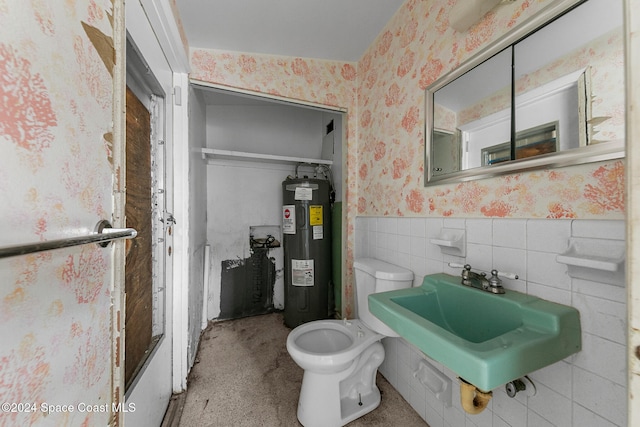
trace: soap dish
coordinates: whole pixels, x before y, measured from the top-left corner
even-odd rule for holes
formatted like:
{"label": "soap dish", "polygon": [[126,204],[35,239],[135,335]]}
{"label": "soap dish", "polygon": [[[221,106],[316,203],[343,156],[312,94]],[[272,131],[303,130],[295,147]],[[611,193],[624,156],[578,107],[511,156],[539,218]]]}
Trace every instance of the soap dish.
{"label": "soap dish", "polygon": [[466,237],[465,230],[461,229],[453,229],[443,228],[437,237],[430,239],[430,243],[440,246],[441,252],[445,254],[453,255],[462,257],[466,257]]}
{"label": "soap dish", "polygon": [[620,240],[589,238],[569,238],[569,248],[565,253],[557,255],[556,260],[560,263],[566,264],[568,269],[568,273],[572,278],[576,278],[620,286],[624,286],[625,282],[625,240]]}
{"label": "soap dish", "polygon": [[418,368],[413,373],[413,377],[417,379],[420,383],[426,387],[435,395],[437,399],[443,403],[446,408],[451,407],[452,403],[452,380],[424,359],[421,359],[418,364]]}

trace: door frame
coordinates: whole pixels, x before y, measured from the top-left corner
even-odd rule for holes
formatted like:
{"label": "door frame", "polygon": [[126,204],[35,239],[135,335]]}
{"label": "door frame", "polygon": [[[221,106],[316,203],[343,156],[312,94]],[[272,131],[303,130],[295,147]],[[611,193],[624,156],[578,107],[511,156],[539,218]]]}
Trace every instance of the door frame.
{"label": "door frame", "polygon": [[[189,366],[187,357],[189,312],[188,301],[189,265],[189,157],[188,143],[176,143],[171,150],[168,145],[166,152],[167,158],[173,166],[173,191],[166,193],[168,209],[178,221],[173,229],[173,250],[167,266],[167,277],[171,276],[173,284],[172,292],[167,293],[167,300],[171,301],[172,329],[172,372],[173,393],[180,393],[186,389]],[[126,3],[127,10],[135,8],[138,13],[129,33],[139,32],[140,27],[151,27],[152,33],[146,32],[146,36],[137,33],[136,43],[143,41],[159,46],[165,59],[173,72],[173,89],[167,95],[167,100],[172,102],[172,112],[167,111],[166,121],[169,135],[174,141],[188,141],[188,74],[190,70],[188,54],[188,47],[181,37],[180,24],[176,21],[170,0],[131,0]]]}
{"label": "door frame", "polygon": [[[114,97],[114,183],[114,222],[124,224],[124,158],[126,140],[124,135],[126,75],[126,47],[127,33],[149,66],[149,70],[162,82],[166,107],[164,111],[166,156],[169,170],[165,189],[166,203],[165,221],[170,212],[177,218],[184,218],[181,207],[183,202],[174,197],[174,185],[184,180],[189,168],[179,163],[170,164],[181,150],[179,144],[173,144],[176,136],[182,134],[181,120],[175,119],[186,114],[186,110],[175,97],[175,92],[180,93],[180,76],[188,73],[188,57],[168,0],[131,0],[124,4],[120,1],[114,3],[114,14],[117,6],[121,8],[124,20],[114,39],[116,58]],[[175,327],[176,321],[184,317],[179,296],[182,292],[176,284],[182,283],[180,266],[186,264],[175,244],[179,234],[172,226],[174,239],[172,256],[166,256],[165,322],[165,334],[154,350],[143,370],[154,369],[151,365],[161,363],[172,368],[165,379],[150,378],[143,381],[136,381],[127,392],[125,402],[124,381],[124,321],[125,316],[124,273],[124,245],[116,248],[114,269],[113,346],[113,379],[114,403],[124,403],[124,410],[114,414],[114,425],[121,425],[124,421],[138,425],[160,425],[172,392],[184,390],[180,385],[177,389],[175,379],[183,377],[176,356],[182,354],[180,328]],[[162,392],[161,401],[147,402],[144,389],[166,380],[167,392]],[[187,229],[186,221],[179,221],[182,228]]]}
{"label": "door frame", "polygon": [[[162,305],[161,309],[164,313],[163,335],[151,351],[125,393],[125,408],[136,408],[124,413],[125,424],[145,426],[155,426],[160,425],[172,394],[172,351],[173,345],[172,332],[172,278],[166,275],[162,278],[153,278],[163,282],[164,288]],[[172,146],[172,129],[171,116],[173,74],[161,48],[155,39],[155,35],[139,2],[133,1],[125,3],[125,21],[127,29],[127,37],[137,54],[131,58],[139,58],[140,64],[127,64],[126,68],[133,75],[143,75],[139,80],[141,95],[149,97],[153,94],[162,99],[163,107],[159,107],[157,116],[152,121],[158,120],[158,129],[152,129],[152,133],[161,132],[165,147],[170,150]],[[144,69],[148,75],[152,75],[158,85],[144,81]],[[165,171],[169,180],[172,172],[170,163]],[[157,218],[151,218],[154,226],[159,222]],[[164,228],[161,223],[162,237],[165,237]],[[160,237],[156,232],[153,239]],[[148,142],[158,144],[159,140]],[[172,190],[165,186],[168,193]],[[157,191],[153,183],[153,190]],[[127,352],[125,347],[125,359]],[[123,318],[127,317],[125,312]]]}
{"label": "door frame", "polygon": [[[113,39],[115,63],[113,71],[113,145],[112,149],[113,167],[113,226],[119,228],[126,228],[126,219],[124,215],[125,198],[124,187],[124,182],[126,170],[122,167],[125,163],[126,141],[125,135],[126,121],[126,33],[124,0],[113,1],[114,33]],[[113,303],[111,315],[112,329],[111,337],[112,345],[112,406],[124,403],[125,374],[124,365],[124,348],[125,262],[126,254],[124,241],[116,241],[113,245],[113,283],[112,287],[113,297]],[[119,411],[112,414],[112,426],[124,425],[124,413]]]}
{"label": "door frame", "polygon": [[636,278],[640,268],[640,203],[635,195],[639,191],[637,187],[640,183],[640,145],[635,143],[640,137],[640,78],[635,74],[640,66],[640,39],[638,35],[640,31],[640,0],[626,0],[624,5],[625,9],[626,67],[626,145],[626,196],[627,216],[626,220],[627,232],[627,265],[626,270],[628,325],[628,339],[627,343],[628,361],[628,387],[627,394],[628,426],[640,425],[640,406],[637,401],[640,397],[640,283]]}

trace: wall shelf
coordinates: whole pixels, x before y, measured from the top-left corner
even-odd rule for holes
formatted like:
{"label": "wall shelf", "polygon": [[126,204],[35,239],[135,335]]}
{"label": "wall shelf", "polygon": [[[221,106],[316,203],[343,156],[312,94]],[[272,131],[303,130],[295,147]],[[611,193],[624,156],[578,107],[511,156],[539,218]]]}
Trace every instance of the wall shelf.
{"label": "wall shelf", "polygon": [[201,149],[203,159],[238,160],[263,162],[280,163],[291,164],[308,163],[328,165],[332,165],[334,161],[328,160],[296,157],[275,155],[236,151],[219,149],[205,148]]}

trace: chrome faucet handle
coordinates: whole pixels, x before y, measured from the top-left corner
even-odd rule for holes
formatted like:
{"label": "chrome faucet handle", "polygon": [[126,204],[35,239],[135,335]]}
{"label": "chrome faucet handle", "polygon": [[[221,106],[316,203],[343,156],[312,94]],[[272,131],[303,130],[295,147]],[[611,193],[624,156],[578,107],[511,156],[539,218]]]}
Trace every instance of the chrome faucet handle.
{"label": "chrome faucet handle", "polygon": [[491,282],[501,283],[501,280],[499,276],[500,276],[514,280],[516,280],[520,277],[518,275],[513,273],[501,272],[495,269],[492,269],[491,272],[492,277],[488,280]]}
{"label": "chrome faucet handle", "polygon": [[487,290],[493,293],[500,294],[506,293],[502,285],[502,281],[499,276],[502,276],[514,280],[518,279],[518,274],[502,272],[492,268],[491,273],[492,276],[488,279],[488,288]]}
{"label": "chrome faucet handle", "polygon": [[504,277],[510,279],[515,280],[519,279],[519,276],[517,274],[508,272],[497,271],[497,270],[492,270],[492,275],[494,271],[496,272],[496,275]]}
{"label": "chrome faucet handle", "polygon": [[486,290],[495,294],[504,294],[505,291],[502,285],[502,280],[498,276],[498,271],[492,268],[491,272],[491,276],[488,280]]}
{"label": "chrome faucet handle", "polygon": [[453,262],[449,262],[448,265],[449,267],[456,268],[461,268],[466,271],[469,272],[473,269],[472,268],[470,264],[461,264]]}
{"label": "chrome faucet handle", "polygon": [[494,287],[501,286],[502,282],[499,276],[498,277],[499,272],[497,270],[493,269],[491,271],[491,276],[488,280],[490,286]]}
{"label": "chrome faucet handle", "polygon": [[476,271],[473,273],[482,276],[486,276],[486,272],[480,271],[482,270],[473,269],[470,264],[461,264],[452,262],[448,262],[448,266],[454,268],[462,268],[463,270],[462,274],[465,274],[465,271],[467,275],[474,270]]}
{"label": "chrome faucet handle", "polygon": [[469,279],[471,268],[472,267],[468,264],[461,264],[452,262],[448,262],[448,266],[454,268],[462,268],[461,275],[464,285],[464,281]]}

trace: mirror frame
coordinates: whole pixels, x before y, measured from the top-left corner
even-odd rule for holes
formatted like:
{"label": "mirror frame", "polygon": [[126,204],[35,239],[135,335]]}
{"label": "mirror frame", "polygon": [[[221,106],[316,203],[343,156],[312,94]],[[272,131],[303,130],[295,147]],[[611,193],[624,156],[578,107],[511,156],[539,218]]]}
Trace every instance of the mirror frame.
{"label": "mirror frame", "polygon": [[550,168],[557,168],[588,163],[611,160],[625,157],[625,140],[611,141],[568,150],[562,152],[546,154],[519,160],[513,160],[495,165],[478,167],[443,175],[434,176],[430,162],[432,147],[432,132],[434,128],[434,96],[435,92],[501,51],[516,43],[557,17],[584,2],[584,0],[566,0],[547,7],[474,55],[455,69],[438,79],[426,88],[425,105],[425,138],[424,163],[425,186],[455,183],[488,178],[520,172]]}

